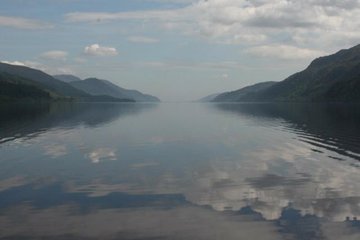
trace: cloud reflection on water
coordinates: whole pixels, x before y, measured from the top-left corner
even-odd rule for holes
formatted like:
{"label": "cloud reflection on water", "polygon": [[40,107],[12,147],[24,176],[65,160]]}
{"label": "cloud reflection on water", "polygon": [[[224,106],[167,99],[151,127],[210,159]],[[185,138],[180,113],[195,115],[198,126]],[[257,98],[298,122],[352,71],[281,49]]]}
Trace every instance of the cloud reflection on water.
{"label": "cloud reflection on water", "polygon": [[[9,229],[0,236],[9,236],[22,233],[26,236],[31,236],[30,225],[38,236],[60,236],[65,232],[76,238],[95,238],[106,231],[105,239],[121,238],[130,239],[161,238],[167,239],[186,238],[206,239],[226,236],[230,239],[268,238],[273,239],[335,239],[343,234],[355,240],[360,234],[355,222],[344,222],[360,215],[360,175],[357,160],[344,152],[359,153],[356,142],[357,118],[344,112],[338,116],[331,115],[332,110],[319,110],[315,118],[326,118],[314,121],[314,110],[296,109],[278,106],[256,105],[193,105],[176,107],[164,104],[152,111],[132,118],[121,118],[89,128],[74,124],[71,133],[60,128],[35,137],[23,150],[10,144],[5,148],[0,149],[6,158],[2,160],[3,189],[0,193],[9,198],[13,196],[1,210],[7,213],[0,216],[0,228],[13,224],[14,230]],[[25,222],[35,219],[52,219],[52,235],[42,226]],[[303,140],[304,135],[330,145],[331,149],[309,143]],[[11,215],[24,210],[25,219],[17,224],[11,222]],[[15,181],[5,177],[15,173],[20,176],[25,176],[28,181]],[[37,158],[41,155],[56,157],[62,161],[48,161],[44,158]],[[79,222],[84,222],[91,228],[91,233],[85,231]],[[63,222],[72,223],[74,227],[65,231]],[[336,123],[340,122],[339,129],[328,128]],[[26,188],[34,182],[37,187]],[[50,186],[55,182],[59,185],[55,188]],[[166,226],[160,229],[155,224]],[[39,183],[36,178],[45,179]],[[46,200],[48,195],[55,197]],[[336,221],[336,228],[331,227]]]}
{"label": "cloud reflection on water", "polygon": [[90,158],[93,164],[94,163],[99,163],[102,161],[108,161],[108,160],[112,161],[117,160],[116,150],[109,148],[98,148],[96,149],[95,149],[88,154],[88,158]]}

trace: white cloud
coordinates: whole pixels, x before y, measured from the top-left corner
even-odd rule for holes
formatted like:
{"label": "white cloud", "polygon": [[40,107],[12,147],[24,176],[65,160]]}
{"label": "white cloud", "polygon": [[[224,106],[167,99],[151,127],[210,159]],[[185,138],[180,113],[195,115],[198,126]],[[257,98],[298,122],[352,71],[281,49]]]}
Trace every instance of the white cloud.
{"label": "white cloud", "polygon": [[246,50],[245,52],[258,56],[263,57],[277,58],[291,60],[291,59],[295,60],[300,59],[311,59],[322,56],[327,54],[325,52],[306,48],[302,48],[286,45],[264,45],[262,46],[253,47],[251,48]]}
{"label": "white cloud", "polygon": [[42,63],[34,61],[30,61],[26,60],[28,61],[0,61],[3,63],[20,66],[23,66],[40,70],[47,73],[52,75],[57,74],[75,74],[75,73],[71,66],[64,66],[62,63],[60,66],[56,64],[54,65],[46,65]]}
{"label": "white cloud", "polygon": [[43,65],[41,63],[33,61],[20,61],[14,60],[16,61],[0,61],[3,63],[14,65],[20,66],[24,66],[32,68],[34,68],[38,69],[43,70]]}
{"label": "white cloud", "polygon": [[141,36],[132,36],[128,38],[128,41],[136,43],[155,43],[159,42],[159,39],[152,38]]}
{"label": "white cloud", "polygon": [[336,0],[305,0],[307,3],[316,5],[320,6],[329,7],[333,7],[343,9],[347,9],[359,7],[360,3],[358,0],[344,0],[340,1]]}
{"label": "white cloud", "polygon": [[86,55],[95,56],[114,56],[118,55],[116,48],[110,47],[101,46],[98,44],[91,44],[93,45],[86,46],[84,50],[84,52]]}
{"label": "white cloud", "polygon": [[98,12],[79,12],[69,13],[65,15],[66,21],[71,22],[98,22],[120,20],[133,20],[156,19],[161,20],[172,19],[175,17],[180,15],[181,10],[151,10],[149,11],[143,11],[121,12],[116,13]]}
{"label": "white cloud", "polygon": [[43,22],[36,20],[24,18],[16,17],[0,16],[0,26],[7,27],[11,27],[21,29],[26,29],[30,30],[35,29],[46,29],[53,28],[53,25]]}
{"label": "white cloud", "polygon": [[41,54],[41,57],[46,59],[55,60],[60,60],[65,61],[68,55],[68,53],[64,51],[54,50],[52,51],[48,51]]}
{"label": "white cloud", "polygon": [[18,61],[1,61],[1,63],[10,64],[11,65],[22,66],[26,66],[25,63]]}
{"label": "white cloud", "polygon": [[[188,5],[179,9],[132,11],[112,13],[102,12],[77,12],[66,14],[65,19],[69,22],[105,22],[123,20],[144,22],[150,26],[157,23],[165,29],[185,34],[200,35],[220,43],[233,44],[241,44],[248,48],[260,43],[267,44],[279,42],[283,44],[304,48],[318,49],[330,51],[354,45],[360,41],[360,35],[358,30],[360,26],[360,6],[358,0],[337,1],[333,0],[306,0],[302,1],[292,0],[257,0],[253,1],[243,0],[200,0],[196,1],[183,1]],[[312,42],[304,47],[297,39],[308,39]],[[352,36],[350,41],[347,36]]]}

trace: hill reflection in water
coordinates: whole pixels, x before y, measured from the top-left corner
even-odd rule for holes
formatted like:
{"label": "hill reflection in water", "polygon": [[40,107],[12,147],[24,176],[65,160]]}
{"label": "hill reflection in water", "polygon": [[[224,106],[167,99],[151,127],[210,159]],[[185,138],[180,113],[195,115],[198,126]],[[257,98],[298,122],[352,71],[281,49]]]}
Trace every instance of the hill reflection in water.
{"label": "hill reflection in water", "polygon": [[263,119],[264,124],[277,120],[284,121],[275,127],[282,127],[282,130],[295,133],[300,140],[321,148],[336,152],[344,156],[360,160],[360,105],[330,104],[278,104],[264,103],[262,104],[220,104],[214,105],[219,109],[225,112],[233,113],[246,118],[252,118],[255,120]]}
{"label": "hill reflection in water", "polygon": [[91,127],[89,128],[99,127],[126,116],[140,113],[142,111],[156,107],[156,104],[111,103],[68,103],[50,103],[28,104],[20,104],[0,105],[0,115],[2,116],[0,119],[0,143],[19,137],[29,137],[53,128],[66,128],[70,129],[80,126]]}

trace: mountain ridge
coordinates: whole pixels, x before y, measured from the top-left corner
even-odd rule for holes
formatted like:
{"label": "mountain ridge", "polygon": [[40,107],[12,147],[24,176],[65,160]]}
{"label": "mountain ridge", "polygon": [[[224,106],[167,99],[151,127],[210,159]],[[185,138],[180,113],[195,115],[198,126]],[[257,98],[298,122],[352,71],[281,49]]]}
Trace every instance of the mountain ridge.
{"label": "mountain ridge", "polygon": [[242,97],[247,95],[254,94],[258,93],[258,92],[268,88],[272,86],[278,82],[268,81],[270,82],[263,82],[244,87],[238,90],[227,92],[218,95],[211,101],[217,102],[236,101]]}
{"label": "mountain ridge", "polygon": [[54,78],[58,80],[62,81],[66,83],[69,83],[74,81],[78,81],[82,80],[82,79],[74,75],[68,74],[61,74],[59,75],[53,75]]}
{"label": "mountain ridge", "polygon": [[157,97],[139,92],[141,91],[131,90],[123,88],[109,81],[96,78],[88,78],[83,80],[79,81],[70,82],[69,84],[78,89],[90,94],[95,95],[106,95],[118,98],[128,98],[133,99],[140,102],[158,102],[160,101]]}
{"label": "mountain ridge", "polygon": [[[73,75],[65,74],[52,76],[40,70],[24,66],[14,65],[6,63],[0,62],[1,83],[2,87],[1,95],[2,100],[16,100],[16,96],[23,98],[22,93],[34,99],[37,99],[36,93],[43,98],[47,95],[46,100],[67,100],[97,102],[95,101],[103,102],[107,101],[112,102],[133,102],[137,101],[144,102],[159,102],[160,100],[156,97],[148,94],[144,94],[139,91],[126,89],[118,86],[110,81],[97,79],[98,78],[90,78],[83,80]],[[20,94],[15,94],[15,88]]]}
{"label": "mountain ridge", "polygon": [[[317,58],[310,63],[308,67],[271,86],[254,93],[239,94],[231,99],[225,99],[225,101],[234,102],[360,102],[360,44],[351,48],[342,50],[330,55]],[[232,92],[235,96],[234,92],[243,92],[245,88],[243,88]],[[222,100],[218,97],[213,101],[218,102]]]}
{"label": "mountain ridge", "polygon": [[61,81],[56,79],[51,76],[40,70],[24,66],[13,65],[5,63],[0,62],[0,72],[3,72],[21,77],[25,79],[29,79],[42,85],[52,91],[60,95],[72,97],[90,97],[90,95],[71,86]]}
{"label": "mountain ridge", "polygon": [[134,99],[123,98],[123,99],[110,96],[102,95],[93,96],[70,85],[69,84],[56,79],[48,74],[39,70],[24,66],[13,65],[0,62],[0,70],[2,90],[1,93],[1,100],[6,102],[11,101],[23,100],[27,99],[33,101],[41,100],[50,101],[58,100],[63,101],[74,101],[97,102],[134,102]]}

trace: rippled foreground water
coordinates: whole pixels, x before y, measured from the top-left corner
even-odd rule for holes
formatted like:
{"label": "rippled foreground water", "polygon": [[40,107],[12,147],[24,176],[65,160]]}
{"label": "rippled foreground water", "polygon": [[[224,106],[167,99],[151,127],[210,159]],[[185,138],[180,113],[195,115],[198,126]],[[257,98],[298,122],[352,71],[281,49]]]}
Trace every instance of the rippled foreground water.
{"label": "rippled foreground water", "polygon": [[88,104],[14,105],[0,108],[0,239],[215,239],[360,239],[360,190],[360,106],[322,105],[224,104],[174,104]]}

